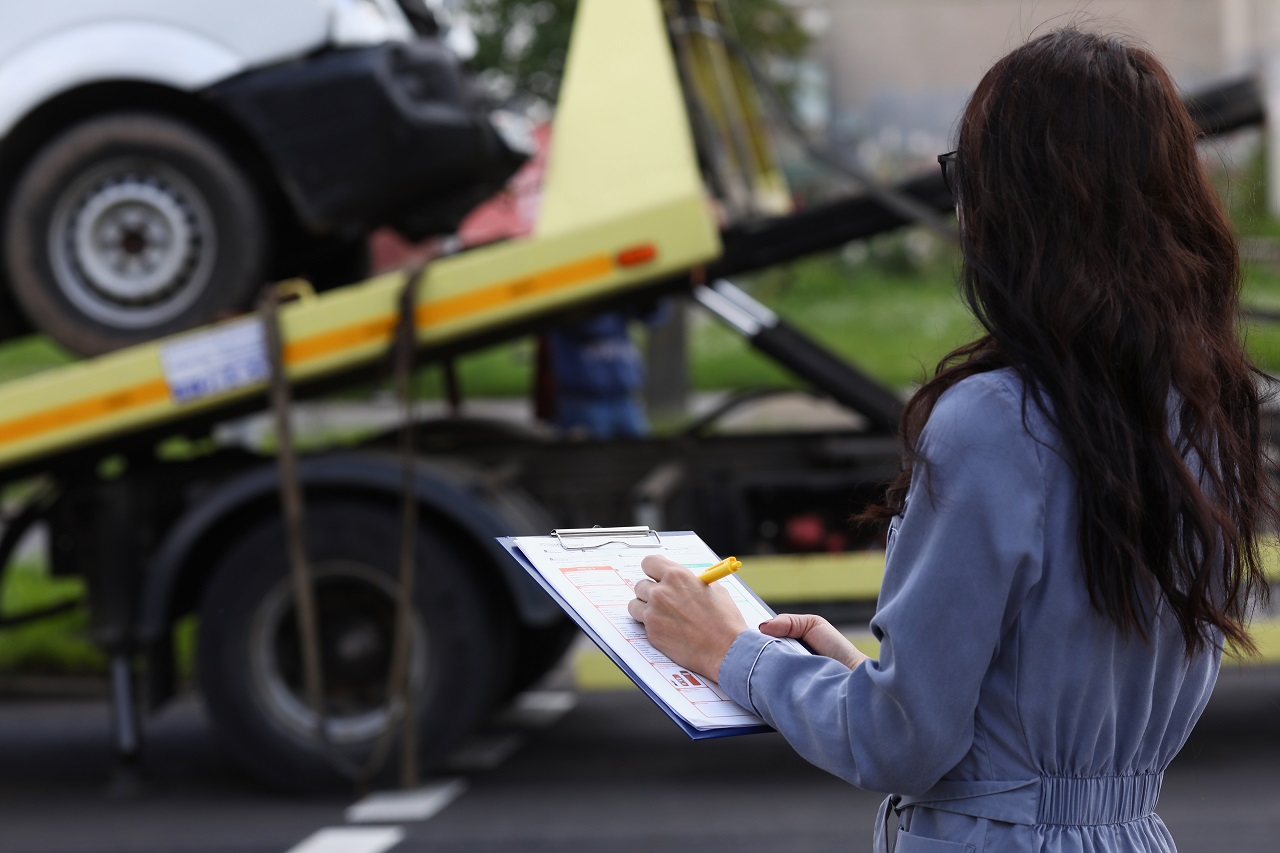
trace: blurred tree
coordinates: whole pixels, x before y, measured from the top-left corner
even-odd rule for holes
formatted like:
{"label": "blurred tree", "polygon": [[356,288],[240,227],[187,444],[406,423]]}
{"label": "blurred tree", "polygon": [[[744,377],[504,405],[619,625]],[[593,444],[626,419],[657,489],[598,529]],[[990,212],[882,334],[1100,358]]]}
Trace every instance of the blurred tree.
{"label": "blurred tree", "polygon": [[[500,82],[505,95],[531,95],[550,101],[555,100],[564,66],[577,0],[465,0],[465,6],[479,47],[472,62],[477,70]],[[729,10],[738,39],[785,90],[789,82],[789,61],[799,58],[807,49],[810,39],[798,20],[796,11],[783,0],[732,0],[723,7]]]}

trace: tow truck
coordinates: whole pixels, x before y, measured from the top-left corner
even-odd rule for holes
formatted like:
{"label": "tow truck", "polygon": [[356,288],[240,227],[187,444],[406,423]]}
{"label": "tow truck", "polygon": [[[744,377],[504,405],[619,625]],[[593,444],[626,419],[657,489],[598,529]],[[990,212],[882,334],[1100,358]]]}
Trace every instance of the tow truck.
{"label": "tow truck", "polygon": [[[580,0],[536,227],[530,236],[472,249],[316,295],[297,282],[281,284],[263,311],[0,385],[0,483],[39,483],[0,537],[0,565],[33,522],[48,523],[51,572],[86,579],[93,636],[110,660],[115,747],[126,761],[139,754],[141,708],[156,709],[175,694],[174,625],[192,614],[198,619],[197,681],[214,727],[231,755],[266,783],[294,791],[345,785],[373,753],[429,771],[492,710],[549,670],[576,635],[571,623],[493,538],[598,524],[697,529],[715,550],[750,557],[742,576],[775,606],[840,605],[864,616],[873,608],[884,563],[874,535],[850,538],[841,554],[788,554],[779,526],[801,514],[842,529],[851,510],[876,497],[899,462],[895,435],[901,398],[782,320],[731,283],[732,277],[909,224],[914,211],[947,212],[952,204],[940,180],[930,176],[794,212],[762,126],[763,106],[748,63],[734,47],[719,4],[708,0]],[[466,353],[611,307],[641,305],[672,293],[684,293],[826,397],[855,414],[853,426],[755,434],[719,433],[715,414],[672,436],[596,443],[568,441],[513,424],[446,417],[304,454],[293,451],[285,401],[365,389],[386,371],[387,353],[399,339],[400,380],[411,353],[416,367],[435,369]],[[211,441],[215,426],[273,406],[280,420],[278,455]],[[1256,634],[1269,660],[1280,654],[1280,622],[1262,620]],[[281,290],[301,295],[275,307]]]}

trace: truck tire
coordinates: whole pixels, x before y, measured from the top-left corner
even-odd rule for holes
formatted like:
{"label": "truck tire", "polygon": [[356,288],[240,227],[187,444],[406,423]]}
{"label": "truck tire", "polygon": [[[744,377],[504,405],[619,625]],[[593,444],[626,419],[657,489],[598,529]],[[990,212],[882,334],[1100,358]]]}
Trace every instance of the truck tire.
{"label": "truck tire", "polygon": [[566,617],[546,627],[521,629],[516,645],[517,650],[511,678],[505,695],[509,698],[533,686],[555,668],[581,633],[576,624]]}
{"label": "truck tire", "polygon": [[[230,753],[266,784],[295,793],[351,788],[350,767],[365,764],[387,722],[384,705],[392,644],[400,523],[395,507],[356,501],[332,501],[308,508],[307,544],[315,585],[326,699],[328,746],[322,745],[306,697],[282,524],[278,518],[261,524],[229,547],[217,562],[200,604],[197,660],[199,683],[216,732]],[[492,708],[509,679],[510,627],[450,541],[424,525],[418,534],[413,665],[421,772],[430,772]],[[393,778],[399,755],[398,737],[391,750],[381,778]]]}
{"label": "truck tire", "polygon": [[217,143],[197,129],[177,119],[146,113],[111,113],[87,119],[56,136],[29,163],[19,177],[5,216],[4,252],[7,277],[15,297],[33,325],[76,353],[94,355],[191,328],[246,309],[265,278],[268,244],[263,204],[248,177]]}

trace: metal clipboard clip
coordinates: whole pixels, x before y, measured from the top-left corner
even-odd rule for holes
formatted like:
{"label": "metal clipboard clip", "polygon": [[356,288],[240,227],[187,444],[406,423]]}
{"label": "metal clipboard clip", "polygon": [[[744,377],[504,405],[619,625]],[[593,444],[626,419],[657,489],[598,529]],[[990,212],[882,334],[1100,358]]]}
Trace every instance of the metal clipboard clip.
{"label": "metal clipboard clip", "polygon": [[617,527],[605,528],[597,526],[590,528],[554,529],[551,536],[559,541],[562,548],[566,550],[590,550],[612,544],[622,544],[628,547],[649,548],[659,548],[663,546],[659,533],[646,526]]}

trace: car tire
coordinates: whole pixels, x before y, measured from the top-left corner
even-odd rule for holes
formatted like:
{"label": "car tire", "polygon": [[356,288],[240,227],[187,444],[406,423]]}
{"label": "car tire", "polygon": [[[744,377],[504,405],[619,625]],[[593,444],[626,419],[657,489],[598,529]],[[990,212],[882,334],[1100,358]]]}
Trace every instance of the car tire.
{"label": "car tire", "polygon": [[248,176],[214,140],[186,122],[157,114],[120,112],[88,118],[57,135],[29,162],[19,177],[6,212],[4,242],[6,272],[13,294],[33,326],[80,355],[95,355],[201,325],[245,310],[264,281],[269,244],[263,204]]}
{"label": "car tire", "polygon": [[521,631],[516,645],[517,650],[510,683],[506,692],[509,698],[535,685],[558,665],[581,632],[576,624],[566,617],[558,619],[550,625],[537,628],[526,628]]}
{"label": "car tire", "polygon": [[[254,775],[272,787],[297,794],[353,787],[352,768],[366,764],[385,725],[386,673],[389,669],[400,534],[400,518],[394,506],[370,502],[334,501],[312,506],[307,512],[307,545],[315,586],[327,704],[328,747],[321,742],[303,684],[283,526],[278,519],[265,522],[238,539],[218,559],[200,602],[197,650],[198,677],[204,700],[220,742]],[[440,533],[422,525],[417,534],[413,664],[420,768],[425,774],[447,757],[460,740],[490,712],[510,678],[510,622],[488,597],[458,549]],[[401,750],[396,736],[378,779],[393,779]]]}

